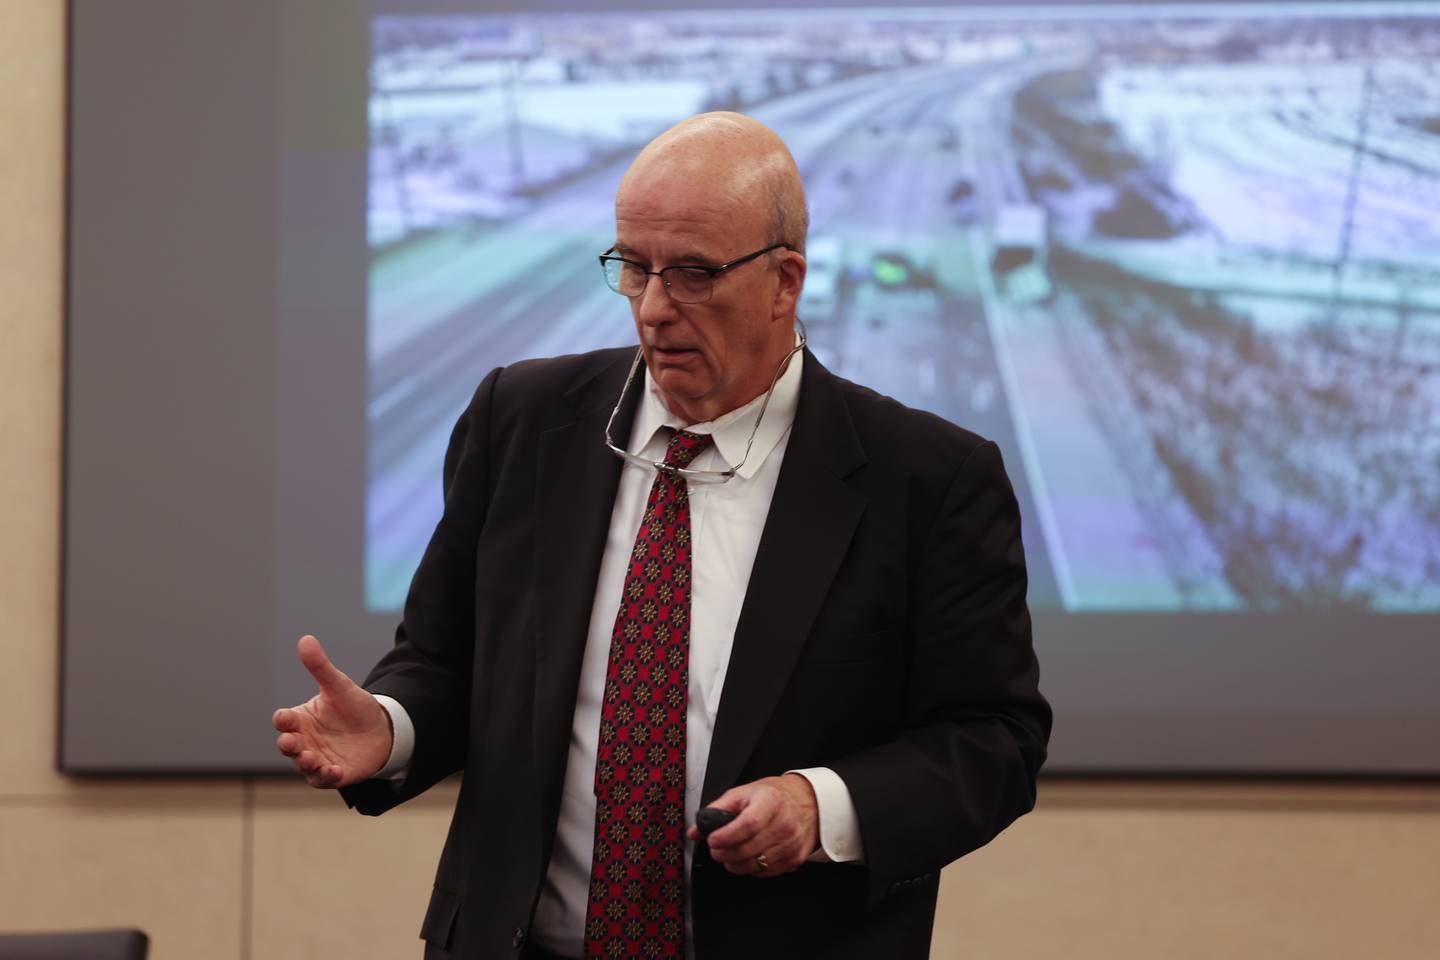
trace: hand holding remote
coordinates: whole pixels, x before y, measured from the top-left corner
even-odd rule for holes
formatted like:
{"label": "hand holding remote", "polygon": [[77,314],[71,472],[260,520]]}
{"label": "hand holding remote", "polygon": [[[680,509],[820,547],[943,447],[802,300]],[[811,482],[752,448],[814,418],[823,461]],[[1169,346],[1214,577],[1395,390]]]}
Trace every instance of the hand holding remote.
{"label": "hand holding remote", "polygon": [[733,787],[697,812],[695,823],[686,831],[689,840],[707,847],[711,859],[733,874],[768,878],[784,875],[800,867],[819,846],[817,801],[809,781],[799,773],[788,773],[778,777],[771,777]]}
{"label": "hand holding remote", "polygon": [[713,831],[735,819],[737,813],[712,807],[705,807],[697,812],[696,823],[701,840],[706,839]]}

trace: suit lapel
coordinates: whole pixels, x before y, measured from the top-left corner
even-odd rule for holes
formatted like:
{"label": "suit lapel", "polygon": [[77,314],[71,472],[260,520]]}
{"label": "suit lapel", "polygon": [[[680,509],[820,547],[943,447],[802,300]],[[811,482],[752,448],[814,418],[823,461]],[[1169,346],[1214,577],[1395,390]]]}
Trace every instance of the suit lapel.
{"label": "suit lapel", "polygon": [[[536,486],[535,599],[539,629],[535,644],[534,755],[541,764],[541,793],[547,813],[558,804],[592,601],[623,463],[602,442],[603,433],[632,355],[627,353],[624,360],[570,391],[566,398],[577,419],[545,431],[539,436]],[[632,386],[616,419],[614,435],[622,444],[628,439],[640,392]]]}
{"label": "suit lapel", "polygon": [[710,748],[702,802],[713,800],[736,782],[785,687],[801,649],[848,548],[867,501],[842,479],[866,460],[836,380],[807,351],[796,417],[753,567],[737,627]]}

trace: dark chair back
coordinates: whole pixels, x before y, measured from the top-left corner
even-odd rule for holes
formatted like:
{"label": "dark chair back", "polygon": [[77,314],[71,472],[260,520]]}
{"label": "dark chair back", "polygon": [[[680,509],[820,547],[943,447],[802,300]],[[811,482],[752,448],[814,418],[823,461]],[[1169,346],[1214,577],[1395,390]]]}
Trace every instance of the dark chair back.
{"label": "dark chair back", "polygon": [[0,934],[0,960],[145,960],[148,952],[149,940],[146,934],[136,929],[105,930],[46,933],[22,933]]}

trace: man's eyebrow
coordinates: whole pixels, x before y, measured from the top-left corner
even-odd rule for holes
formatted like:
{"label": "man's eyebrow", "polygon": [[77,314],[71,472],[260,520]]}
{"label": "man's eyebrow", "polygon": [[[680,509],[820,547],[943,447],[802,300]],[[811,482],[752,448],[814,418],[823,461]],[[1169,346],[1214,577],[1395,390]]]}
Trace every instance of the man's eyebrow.
{"label": "man's eyebrow", "polygon": [[[719,259],[710,255],[692,249],[686,251],[675,258],[671,265],[695,265],[714,266],[720,263]],[[634,249],[625,244],[617,242],[610,247],[612,252],[628,259],[641,260]]]}
{"label": "man's eyebrow", "polygon": [[681,254],[676,260],[677,263],[688,263],[700,265],[713,266],[721,262],[721,261],[714,257],[691,249]]}

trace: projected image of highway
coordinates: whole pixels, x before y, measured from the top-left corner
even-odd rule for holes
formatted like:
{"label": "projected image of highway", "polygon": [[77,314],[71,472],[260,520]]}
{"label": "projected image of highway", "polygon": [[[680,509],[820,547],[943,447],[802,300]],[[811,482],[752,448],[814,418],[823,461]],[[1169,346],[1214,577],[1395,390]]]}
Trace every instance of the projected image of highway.
{"label": "projected image of highway", "polygon": [[834,371],[998,441],[1021,501],[1033,604],[1070,610],[1440,609],[1440,166],[1440,21],[1232,17],[1227,6],[1215,18],[1131,21],[1077,7],[1065,23],[984,11],[887,20],[870,13],[823,11],[729,18],[713,14],[650,18],[383,18],[375,22],[370,117],[369,481],[366,567],[367,605],[396,610],[441,509],[439,471],[450,429],[478,380],[500,363],[635,342],[627,303],[605,287],[594,257],[611,243],[613,190],[635,149],[679,118],[706,109],[740,109],[773,126],[792,148],[806,182],[812,217],[803,318],[815,354]]}

